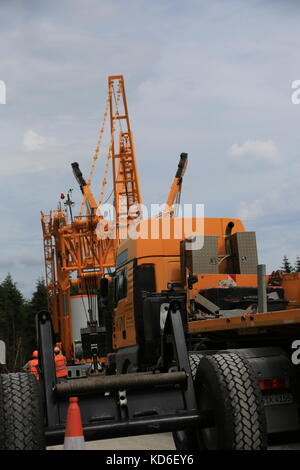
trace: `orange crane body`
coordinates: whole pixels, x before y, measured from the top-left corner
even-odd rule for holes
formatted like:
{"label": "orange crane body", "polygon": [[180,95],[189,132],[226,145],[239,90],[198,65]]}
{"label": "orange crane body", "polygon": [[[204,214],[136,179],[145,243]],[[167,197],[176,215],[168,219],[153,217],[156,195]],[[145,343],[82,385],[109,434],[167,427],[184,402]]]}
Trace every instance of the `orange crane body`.
{"label": "orange crane body", "polygon": [[[52,316],[55,333],[61,339],[66,357],[70,361],[74,358],[74,353],[70,304],[70,293],[71,285],[76,285],[79,292],[85,292],[88,283],[92,284],[95,291],[99,288],[100,280],[108,269],[115,267],[117,251],[120,239],[121,230],[125,229],[125,234],[128,225],[131,221],[141,216],[140,206],[141,200],[133,139],[130,125],[124,80],[122,75],[108,77],[108,97],[110,116],[110,146],[106,162],[112,161],[115,217],[114,223],[116,228],[114,237],[106,236],[100,238],[97,234],[97,226],[108,227],[109,221],[104,220],[101,210],[101,205],[103,197],[103,188],[99,206],[96,201],[90,187],[91,179],[86,183],[79,169],[78,164],[72,164],[74,174],[80,186],[83,196],[83,203],[86,207],[86,215],[80,214],[72,220],[68,222],[66,211],[58,210],[47,215],[41,212],[41,219],[44,242],[44,250],[48,307]],[[116,125],[120,126],[118,144],[115,143]],[[106,175],[104,175],[102,189],[106,184]],[[71,279],[71,273],[76,273],[76,279]],[[92,169],[95,165],[95,156]],[[96,155],[100,152],[97,148]]]}

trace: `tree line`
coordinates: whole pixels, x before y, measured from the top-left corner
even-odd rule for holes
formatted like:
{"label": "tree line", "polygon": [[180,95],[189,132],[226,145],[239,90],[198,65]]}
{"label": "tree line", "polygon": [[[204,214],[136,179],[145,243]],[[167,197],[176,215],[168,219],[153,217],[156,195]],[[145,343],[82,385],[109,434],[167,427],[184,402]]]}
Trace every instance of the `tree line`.
{"label": "tree line", "polygon": [[287,256],[286,255],[283,257],[281,269],[284,273],[293,273],[300,272],[300,257],[297,256],[296,261],[294,265],[291,264]]}
{"label": "tree line", "polygon": [[7,359],[6,369],[11,372],[17,371],[21,370],[24,364],[31,358],[32,352],[36,347],[36,337],[35,316],[38,311],[47,308],[47,300],[45,284],[43,278],[37,281],[35,290],[32,295],[30,300],[25,298],[13,280],[9,273],[1,284],[0,282],[0,339],[5,341],[6,345]]}

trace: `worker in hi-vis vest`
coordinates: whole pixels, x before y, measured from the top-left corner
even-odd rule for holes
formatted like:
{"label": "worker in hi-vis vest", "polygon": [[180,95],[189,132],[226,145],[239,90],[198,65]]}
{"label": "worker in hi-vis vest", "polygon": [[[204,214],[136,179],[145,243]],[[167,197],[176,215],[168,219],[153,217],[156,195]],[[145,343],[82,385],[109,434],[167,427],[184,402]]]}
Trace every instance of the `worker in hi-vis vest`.
{"label": "worker in hi-vis vest", "polygon": [[23,370],[32,374],[33,374],[37,381],[38,379],[39,381],[39,369],[38,352],[36,349],[32,354],[32,359],[30,360],[24,365]]}
{"label": "worker in hi-vis vest", "polygon": [[66,363],[66,359],[64,355],[61,352],[60,348],[56,346],[54,349],[54,357],[56,373],[56,378],[57,378],[59,382],[66,381],[67,379],[68,373]]}

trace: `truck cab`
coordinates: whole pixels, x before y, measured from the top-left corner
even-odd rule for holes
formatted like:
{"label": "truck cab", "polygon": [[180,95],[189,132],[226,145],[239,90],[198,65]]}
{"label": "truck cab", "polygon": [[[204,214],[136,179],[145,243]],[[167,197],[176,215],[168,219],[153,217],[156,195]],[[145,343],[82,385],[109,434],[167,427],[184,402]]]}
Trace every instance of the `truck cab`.
{"label": "truck cab", "polygon": [[199,306],[195,299],[199,293],[204,293],[207,298],[226,287],[241,288],[257,291],[257,276],[256,271],[258,262],[255,236],[255,232],[247,232],[239,219],[219,218],[151,218],[140,223],[138,239],[129,238],[121,242],[118,252],[114,284],[115,298],[115,305],[113,323],[113,347],[117,354],[117,370],[121,372],[154,366],[151,362],[157,360],[153,351],[159,340],[160,330],[160,319],[164,309],[172,298],[177,297],[182,304],[185,315],[183,319],[186,324],[202,315],[211,314],[204,305]]}

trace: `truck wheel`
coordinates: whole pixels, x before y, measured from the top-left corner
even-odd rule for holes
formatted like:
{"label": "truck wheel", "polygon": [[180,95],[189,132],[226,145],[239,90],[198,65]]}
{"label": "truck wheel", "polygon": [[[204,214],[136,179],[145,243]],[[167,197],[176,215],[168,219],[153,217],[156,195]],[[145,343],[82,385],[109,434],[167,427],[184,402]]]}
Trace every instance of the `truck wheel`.
{"label": "truck wheel", "polygon": [[189,359],[191,370],[192,376],[195,381],[195,379],[198,367],[200,362],[203,357],[203,354],[194,352],[190,352],[192,353],[189,353]]}
{"label": "truck wheel", "polygon": [[195,390],[200,411],[213,411],[215,426],[199,430],[199,448],[204,449],[252,450],[266,449],[267,444],[267,435],[266,422],[263,404],[257,381],[251,368],[247,361],[235,353],[222,353],[204,357],[199,364],[195,381]]}
{"label": "truck wheel", "polygon": [[24,373],[0,374],[0,450],[41,450],[45,449],[44,427],[44,422],[40,386],[32,374]]}
{"label": "truck wheel", "polygon": [[[195,429],[184,429],[186,430],[173,431],[173,437],[174,443],[177,450],[190,450],[197,449],[198,445],[198,441],[196,436]],[[203,356],[201,353],[193,352],[189,352],[189,358],[190,366],[193,380],[195,380],[196,375],[199,364]]]}
{"label": "truck wheel", "polygon": [[[265,449],[267,444],[267,433],[265,415],[260,392],[258,388],[257,381],[248,362],[237,354],[233,353],[215,354],[211,356],[204,356],[193,352],[190,356],[191,369],[195,383],[195,390],[200,410],[204,411],[211,410],[215,420],[215,427],[204,429],[189,429],[173,432],[173,437],[175,445],[178,450],[208,450],[212,449],[253,450]],[[195,375],[195,367],[197,367],[197,372]]]}

